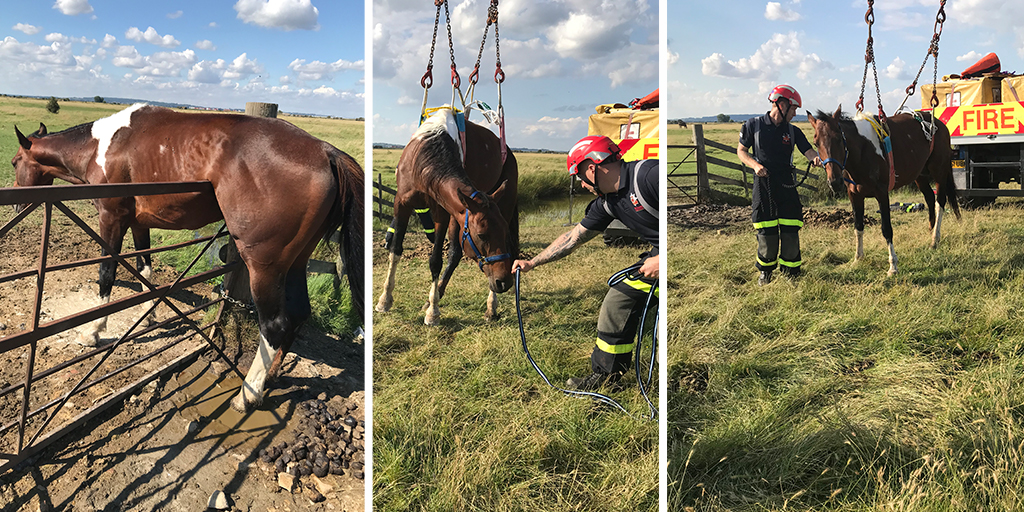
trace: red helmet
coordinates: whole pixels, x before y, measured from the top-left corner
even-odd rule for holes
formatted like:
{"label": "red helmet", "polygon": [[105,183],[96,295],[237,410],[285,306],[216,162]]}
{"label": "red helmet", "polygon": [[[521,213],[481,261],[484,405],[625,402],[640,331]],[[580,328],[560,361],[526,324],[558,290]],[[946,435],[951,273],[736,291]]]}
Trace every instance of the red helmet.
{"label": "red helmet", "polygon": [[609,158],[620,154],[620,150],[616,144],[607,136],[588,136],[583,138],[572,147],[568,154],[567,161],[568,172],[572,175],[576,175],[578,171],[578,165],[585,160],[589,159],[598,164],[602,163]]}
{"label": "red helmet", "polygon": [[782,84],[775,87],[768,96],[769,101],[773,103],[782,98],[787,99],[791,105],[798,107],[802,106],[801,96],[794,88],[788,85]]}

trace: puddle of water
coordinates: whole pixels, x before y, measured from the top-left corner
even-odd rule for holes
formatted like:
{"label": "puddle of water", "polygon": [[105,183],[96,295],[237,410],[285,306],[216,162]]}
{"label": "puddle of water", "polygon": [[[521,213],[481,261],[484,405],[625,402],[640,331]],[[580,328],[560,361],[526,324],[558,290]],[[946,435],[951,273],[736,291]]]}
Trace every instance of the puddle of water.
{"label": "puddle of water", "polygon": [[222,440],[222,446],[236,448],[243,447],[254,449],[269,436],[273,436],[285,430],[291,411],[294,407],[288,390],[272,387],[265,393],[263,403],[258,409],[246,414],[240,413],[231,407],[230,402],[240,389],[243,380],[233,373],[220,376],[206,363],[197,363],[185,370],[176,380],[185,386],[177,390],[171,397],[183,417],[199,422],[203,429],[196,434],[198,439],[216,437]]}

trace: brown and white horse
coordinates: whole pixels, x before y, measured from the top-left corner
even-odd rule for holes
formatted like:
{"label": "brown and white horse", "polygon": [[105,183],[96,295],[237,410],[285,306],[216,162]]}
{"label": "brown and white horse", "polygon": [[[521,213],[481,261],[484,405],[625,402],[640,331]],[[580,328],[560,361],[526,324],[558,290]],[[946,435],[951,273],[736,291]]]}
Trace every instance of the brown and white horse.
{"label": "brown and white horse", "polygon": [[[20,145],[11,163],[16,167],[16,186],[51,185],[56,177],[74,184],[209,181],[215,192],[100,199],[95,201],[99,214],[101,237],[118,252],[128,229],[132,230],[137,250],[150,247],[149,229],[195,229],[223,219],[250,274],[250,286],[259,318],[261,336],[258,353],[232,406],[245,412],[261,402],[266,378],[275,378],[301,324],[311,314],[306,281],[306,264],[317,243],[341,227],[341,253],[347,265],[353,307],[362,314],[363,292],[363,175],[360,167],[349,155],[282,120],[227,114],[185,114],[162,108],[137,104],[109,117],[49,135],[44,125],[27,137],[15,128]],[[116,271],[116,263],[103,262],[98,276],[100,300],[109,301]],[[101,319],[86,328],[79,338],[89,345],[96,344],[107,319]],[[148,279],[150,263],[147,256],[141,273]]]}
{"label": "brown and white horse", "polygon": [[[510,290],[513,283],[511,265],[519,250],[517,193],[518,171],[516,159],[509,149],[503,163],[500,140],[490,130],[470,122],[465,123],[465,166],[453,114],[448,108],[437,112],[425,121],[402,152],[396,171],[397,193],[395,198],[394,215],[386,245],[390,252],[388,275],[376,307],[377,312],[388,312],[392,306],[397,267],[403,251],[403,242],[409,219],[414,210],[429,208],[436,234],[429,262],[432,278],[424,320],[426,325],[437,325],[440,315],[439,302],[458,263],[464,253],[475,259],[488,280],[490,289],[485,317],[489,319],[497,318],[497,294]],[[447,263],[442,276],[442,254],[446,236],[450,240]]]}
{"label": "brown and white horse", "polygon": [[[947,127],[940,121],[936,121],[933,133],[928,124],[932,121],[931,113],[922,112],[920,121],[914,115],[903,113],[889,117],[886,124],[892,143],[892,167],[886,156],[882,141],[869,120],[861,116],[851,119],[842,115],[840,106],[833,115],[818,111],[816,116],[808,114],[808,119],[813,128],[816,147],[826,169],[831,190],[838,195],[845,188],[853,207],[856,236],[855,262],[863,258],[864,204],[865,197],[875,197],[881,214],[881,229],[889,250],[889,276],[897,273],[897,258],[894,248],[889,203],[889,191],[915,182],[923,195],[929,211],[929,222],[932,229],[932,248],[937,248],[940,238],[943,212],[948,199],[956,217],[961,218],[952,172],[950,137]],[[936,196],[930,185],[931,180],[937,184],[938,213],[935,208]]]}

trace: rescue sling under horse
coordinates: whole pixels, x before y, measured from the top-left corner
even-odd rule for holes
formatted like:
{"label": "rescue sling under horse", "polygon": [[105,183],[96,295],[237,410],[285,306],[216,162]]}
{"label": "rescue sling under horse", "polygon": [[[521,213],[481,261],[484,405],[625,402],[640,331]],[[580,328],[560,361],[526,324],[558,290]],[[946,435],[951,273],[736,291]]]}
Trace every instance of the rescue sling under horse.
{"label": "rescue sling under horse", "polygon": [[[101,237],[118,253],[130,227],[137,250],[150,248],[150,228],[192,230],[223,219],[250,274],[251,293],[258,313],[261,337],[257,355],[232,406],[244,412],[261,403],[266,378],[275,378],[302,322],[311,315],[306,279],[307,262],[318,243],[340,228],[340,252],[346,264],[354,311],[363,312],[363,175],[361,167],[348,155],[283,120],[227,114],[187,114],[138,103],[112,116],[49,135],[41,123],[38,131],[26,137],[15,127],[20,146],[12,161],[16,174],[16,186],[51,185],[56,178],[75,184],[210,181],[214,192],[97,199]],[[109,261],[100,264],[99,285],[100,301],[109,301],[117,265]],[[95,345],[106,323],[105,317],[90,324],[79,337],[86,344]],[[138,264],[144,279],[150,276],[149,256]]]}
{"label": "rescue sling under horse", "polygon": [[[949,131],[941,121],[933,121],[930,113],[911,114],[903,113],[889,117],[887,122],[879,123],[877,117],[861,116],[851,119],[842,115],[840,106],[832,115],[819,111],[815,115],[807,114],[814,131],[814,142],[827,172],[830,188],[838,195],[845,187],[853,208],[856,237],[855,262],[863,257],[864,203],[866,197],[873,197],[877,200],[881,216],[881,229],[889,250],[889,276],[897,273],[897,258],[894,248],[889,199],[889,191],[915,182],[923,195],[929,211],[929,222],[933,232],[931,248],[937,248],[940,238],[943,212],[948,199],[956,217],[961,218],[950,159],[951,151]],[[938,213],[935,208],[936,196],[930,185],[931,180],[937,184]]]}
{"label": "rescue sling under horse", "polygon": [[[490,130],[470,122],[465,122],[465,158],[458,142],[460,138],[455,117],[450,109],[441,109],[422,124],[402,153],[397,166],[394,214],[387,243],[390,254],[388,274],[376,308],[377,312],[388,312],[392,306],[397,267],[403,251],[403,242],[409,219],[414,210],[429,209],[436,233],[429,262],[432,278],[424,322],[428,325],[437,325],[440,316],[439,302],[458,263],[464,253],[477,261],[479,267],[488,278],[490,291],[487,302],[486,319],[497,318],[497,294],[512,289],[513,279],[511,265],[519,250],[517,193],[518,169],[514,154],[508,149],[503,163],[500,140]],[[442,275],[441,268],[445,237],[450,239],[447,264]]]}

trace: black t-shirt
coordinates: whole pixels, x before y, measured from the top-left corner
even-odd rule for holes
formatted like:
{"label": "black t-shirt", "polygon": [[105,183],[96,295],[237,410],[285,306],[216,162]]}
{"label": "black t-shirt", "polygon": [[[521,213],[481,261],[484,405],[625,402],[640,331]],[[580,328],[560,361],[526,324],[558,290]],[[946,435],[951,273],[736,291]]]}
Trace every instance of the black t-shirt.
{"label": "black t-shirt", "polygon": [[587,230],[604,231],[613,220],[617,219],[641,236],[654,247],[651,256],[659,254],[660,248],[658,213],[659,167],[658,160],[649,159],[631,162],[624,162],[620,172],[619,187],[615,192],[605,194],[604,198],[596,198],[589,205],[585,216],[580,223]]}
{"label": "black t-shirt", "polygon": [[741,128],[739,143],[745,147],[754,149],[754,158],[770,171],[777,170],[788,172],[792,165],[792,154],[794,141],[801,154],[813,148],[801,130],[787,122],[777,126],[772,123],[768,113],[763,116],[748,119]]}

